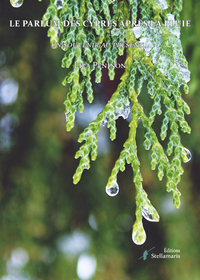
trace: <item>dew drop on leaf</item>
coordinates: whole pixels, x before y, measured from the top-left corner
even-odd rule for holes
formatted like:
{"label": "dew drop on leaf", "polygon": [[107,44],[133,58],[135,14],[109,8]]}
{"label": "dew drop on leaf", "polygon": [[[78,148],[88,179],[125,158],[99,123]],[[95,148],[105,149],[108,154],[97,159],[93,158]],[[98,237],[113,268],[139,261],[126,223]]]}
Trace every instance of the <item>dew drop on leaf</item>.
{"label": "dew drop on leaf", "polygon": [[113,36],[117,36],[116,37],[120,35],[120,29],[118,28],[113,28],[111,31],[111,35]]}
{"label": "dew drop on leaf", "polygon": [[102,122],[102,126],[105,126],[106,125],[108,121],[108,117],[106,117]]}
{"label": "dew drop on leaf", "polygon": [[167,4],[166,0],[157,0],[157,1],[160,5],[162,10],[164,10],[168,8],[168,4]]}
{"label": "dew drop on leaf", "polygon": [[105,119],[103,122],[102,120],[102,125],[105,126],[107,122]]}
{"label": "dew drop on leaf", "polygon": [[155,219],[154,220],[153,215],[148,213],[148,207],[147,209],[146,207],[142,209],[142,216],[147,220],[151,222],[158,222],[159,221],[159,217]]}
{"label": "dew drop on leaf", "polygon": [[127,119],[131,111],[130,107],[128,106],[124,106],[123,112],[122,112],[121,116],[125,119]]}
{"label": "dew drop on leaf", "polygon": [[144,244],[144,243],[146,240],[146,233],[144,229],[143,230],[143,226],[141,229],[137,230],[133,230],[132,236],[132,240],[136,245],[140,245]]}
{"label": "dew drop on leaf", "polygon": [[62,7],[63,2],[62,4],[63,1],[61,0],[57,0],[57,4],[56,2],[57,8],[58,10],[62,8],[63,6]]}
{"label": "dew drop on leaf", "polygon": [[192,154],[191,153],[187,148],[183,148],[183,160],[185,163],[189,162],[192,158]]}
{"label": "dew drop on leaf", "polygon": [[22,6],[24,0],[10,0],[11,5],[15,8],[18,8]]}
{"label": "dew drop on leaf", "polygon": [[112,186],[108,188],[108,186],[106,186],[106,193],[110,196],[116,196],[119,192],[119,187],[117,182],[115,181],[113,185],[114,186]]}
{"label": "dew drop on leaf", "polygon": [[68,113],[65,113],[65,119],[67,123],[68,120]]}
{"label": "dew drop on leaf", "polygon": [[134,27],[133,30],[135,37],[138,38],[142,35],[143,29],[142,27]]}

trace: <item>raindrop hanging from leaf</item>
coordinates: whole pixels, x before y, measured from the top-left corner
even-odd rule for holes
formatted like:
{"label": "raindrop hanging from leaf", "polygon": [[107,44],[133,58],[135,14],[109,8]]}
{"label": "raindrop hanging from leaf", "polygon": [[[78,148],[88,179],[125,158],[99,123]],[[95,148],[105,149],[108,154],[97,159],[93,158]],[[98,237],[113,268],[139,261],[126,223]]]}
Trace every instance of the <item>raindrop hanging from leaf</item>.
{"label": "raindrop hanging from leaf", "polygon": [[56,3],[58,11],[60,9],[62,9],[63,5],[62,7],[63,3],[63,1],[61,0],[57,0],[57,3]]}
{"label": "raindrop hanging from leaf", "polygon": [[24,0],[10,0],[11,5],[16,8],[18,8],[22,6]]}
{"label": "raindrop hanging from leaf", "polygon": [[156,210],[152,208],[152,209],[149,207],[144,207],[142,210],[142,216],[147,220],[151,222],[158,222],[159,220],[159,216]]}
{"label": "raindrop hanging from leaf", "polygon": [[106,186],[106,193],[110,196],[116,196],[119,192],[119,187],[116,181],[115,181],[113,185],[113,186],[110,187]]}
{"label": "raindrop hanging from leaf", "polygon": [[183,148],[182,152],[182,156],[183,160],[185,163],[189,162],[192,158],[192,154],[191,153],[187,148]]}
{"label": "raindrop hanging from leaf", "polygon": [[146,233],[143,227],[143,226],[142,222],[135,222],[133,227],[132,236],[132,241],[137,245],[142,245],[146,240]]}

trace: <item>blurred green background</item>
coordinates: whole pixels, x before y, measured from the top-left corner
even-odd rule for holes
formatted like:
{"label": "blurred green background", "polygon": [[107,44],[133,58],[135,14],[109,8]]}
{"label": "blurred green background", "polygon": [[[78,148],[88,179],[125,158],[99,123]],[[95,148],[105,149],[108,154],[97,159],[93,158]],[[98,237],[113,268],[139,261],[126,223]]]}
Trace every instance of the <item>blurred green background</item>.
{"label": "blurred green background", "polygon": [[[150,171],[149,154],[144,149],[142,143],[144,131],[139,124],[138,135],[138,150],[144,182],[144,187],[152,203],[160,214],[160,223],[143,222],[148,240],[141,246],[134,245],[131,238],[131,231],[134,220],[135,202],[135,193],[130,166],[117,177],[121,192],[115,198],[108,197],[105,192],[105,188],[109,174],[128,134],[128,122],[120,118],[117,122],[117,139],[111,144],[107,128],[103,127],[99,133],[99,155],[97,161],[93,162],[89,171],[85,171],[79,185],[73,185],[72,177],[79,162],[73,158],[79,146],[77,142],[78,136],[104,105],[110,94],[103,84],[94,86],[96,99],[93,105],[85,104],[85,111],[83,115],[78,114],[75,127],[71,132],[66,132],[63,100],[67,91],[61,84],[67,70],[60,67],[63,54],[62,49],[52,50],[49,41],[46,28],[35,28],[9,27],[9,20],[21,19],[40,20],[45,11],[48,1],[24,1],[22,8],[14,9],[8,1],[0,1],[0,164],[0,280],[76,280],[80,279],[107,280],[146,280],[150,279],[177,280],[200,279],[199,257],[200,243],[200,126],[199,70],[200,66],[200,2],[193,0],[184,1],[181,19],[191,19],[191,28],[182,28],[181,38],[185,55],[189,63],[189,68],[191,72],[190,95],[184,97],[190,106],[192,113],[187,119],[192,128],[192,135],[181,134],[183,143],[193,154],[192,160],[184,166],[185,172],[179,185],[181,193],[181,206],[178,210],[173,206],[171,194],[166,193],[165,181],[159,182],[155,171]],[[146,260],[140,259],[144,251],[155,246],[152,252],[156,254],[163,253],[164,248],[180,249],[180,259],[151,259],[150,254]],[[148,100],[144,97],[142,101],[148,109]],[[110,87],[106,84],[107,89],[114,88],[115,82]]]}

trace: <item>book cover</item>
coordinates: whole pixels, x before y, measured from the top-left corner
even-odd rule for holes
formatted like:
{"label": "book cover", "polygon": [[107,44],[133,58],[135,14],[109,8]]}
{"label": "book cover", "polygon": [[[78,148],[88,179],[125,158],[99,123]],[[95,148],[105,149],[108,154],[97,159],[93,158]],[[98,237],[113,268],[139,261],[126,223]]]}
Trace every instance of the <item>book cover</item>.
{"label": "book cover", "polygon": [[124,280],[141,279],[186,280],[200,278],[199,261],[199,224],[200,200],[198,175],[200,162],[199,133],[199,39],[199,3],[194,0],[185,1],[159,0],[144,1],[128,0],[44,0],[40,1],[6,0],[0,2],[0,229],[0,280],[57,279],[65,280],[86,279]]}

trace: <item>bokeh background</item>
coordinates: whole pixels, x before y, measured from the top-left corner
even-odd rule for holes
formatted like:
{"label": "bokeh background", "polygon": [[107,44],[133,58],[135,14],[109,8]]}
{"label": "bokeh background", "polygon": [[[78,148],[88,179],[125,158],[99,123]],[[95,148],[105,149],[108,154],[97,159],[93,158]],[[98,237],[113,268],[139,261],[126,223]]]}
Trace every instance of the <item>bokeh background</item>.
{"label": "bokeh background", "polygon": [[[191,73],[190,94],[184,98],[190,106],[192,113],[187,119],[192,129],[192,135],[181,134],[183,143],[193,154],[192,160],[184,166],[185,172],[179,185],[179,189],[182,193],[180,210],[173,206],[171,194],[166,193],[165,181],[159,182],[155,171],[150,171],[149,154],[144,149],[142,143],[144,131],[140,124],[138,130],[138,150],[144,182],[144,187],[152,203],[158,211],[161,217],[159,223],[143,222],[147,235],[147,241],[141,246],[134,245],[131,238],[131,231],[134,220],[135,202],[135,193],[131,168],[127,166],[126,171],[118,175],[120,193],[112,198],[106,195],[105,188],[109,174],[128,134],[128,122],[120,118],[117,122],[117,139],[111,143],[109,139],[109,133],[106,127],[102,127],[99,133],[99,155],[89,171],[85,171],[79,185],[73,185],[72,178],[78,164],[74,157],[79,145],[77,141],[79,135],[106,103],[117,84],[117,80],[109,84],[106,78],[101,85],[94,85],[95,101],[93,105],[89,105],[85,101],[85,113],[77,115],[75,128],[70,132],[65,132],[64,98],[68,89],[60,84],[66,75],[66,70],[60,67],[63,54],[61,49],[51,50],[46,28],[9,28],[9,20],[21,19],[40,20],[45,11],[48,1],[25,1],[21,8],[13,9],[8,0],[0,1],[0,210],[0,280],[7,280],[90,280],[141,280],[179,280],[200,280],[200,241],[200,108],[199,86],[200,54],[200,2],[193,0],[184,1],[181,19],[191,19],[191,28],[182,28],[181,38],[185,55],[188,61]],[[139,259],[144,251],[156,246],[152,251],[156,254],[163,253],[164,248],[180,249],[180,259],[151,259],[149,255],[146,261]],[[141,101],[147,110],[149,105],[144,88]]]}

